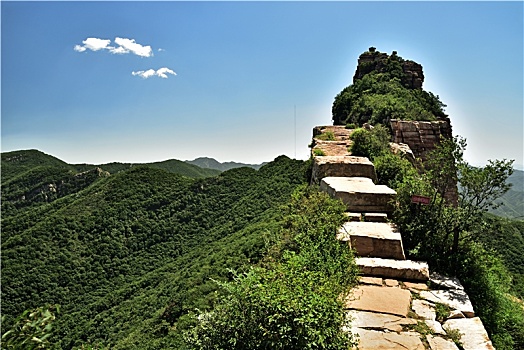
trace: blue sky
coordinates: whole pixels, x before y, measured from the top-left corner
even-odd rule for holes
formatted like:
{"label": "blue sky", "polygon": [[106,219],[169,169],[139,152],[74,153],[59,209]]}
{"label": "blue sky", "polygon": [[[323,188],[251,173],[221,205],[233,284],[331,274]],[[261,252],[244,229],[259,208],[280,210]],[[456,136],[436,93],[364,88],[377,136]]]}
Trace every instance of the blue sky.
{"label": "blue sky", "polygon": [[214,157],[218,160],[257,163],[271,160],[282,154],[306,160],[313,126],[331,124],[331,107],[335,95],[351,83],[359,55],[372,45],[383,52],[397,51],[401,57],[422,63],[424,70],[424,89],[439,95],[451,119],[454,132],[468,139],[466,157],[472,164],[483,165],[489,159],[513,159],[523,168],[523,2],[11,2],[1,1],[1,141],[2,151],[36,148],[71,163],[148,162],[169,159],[193,159],[200,156]]}

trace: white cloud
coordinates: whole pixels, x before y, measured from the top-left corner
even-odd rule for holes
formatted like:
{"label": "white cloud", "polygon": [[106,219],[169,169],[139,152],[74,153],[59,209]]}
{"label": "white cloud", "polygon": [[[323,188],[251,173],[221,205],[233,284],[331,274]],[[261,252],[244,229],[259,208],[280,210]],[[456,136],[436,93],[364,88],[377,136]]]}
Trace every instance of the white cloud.
{"label": "white cloud", "polygon": [[78,52],[83,52],[87,49],[84,47],[79,45],[75,45],[74,50]]}
{"label": "white cloud", "polygon": [[128,52],[131,52],[139,56],[145,57],[149,57],[153,55],[153,52],[151,46],[143,46],[139,44],[136,43],[134,39],[121,38],[117,37],[116,39],[115,37],[115,43],[119,45],[121,47]]}
{"label": "white cloud", "polygon": [[89,49],[93,51],[98,51],[102,49],[107,49],[111,41],[112,40],[106,39],[92,38],[88,38],[82,42],[84,44],[83,48]]}
{"label": "white cloud", "polygon": [[153,51],[150,45],[144,46],[136,43],[134,39],[131,39],[116,37],[114,41],[117,46],[110,46],[112,40],[106,39],[92,38],[88,38],[82,42],[85,45],[75,45],[74,50],[78,52],[83,52],[87,49],[94,51],[105,49],[114,54],[123,54],[132,53],[139,56],[144,57],[149,57],[153,56]]}
{"label": "white cloud", "polygon": [[164,67],[155,71],[154,69],[150,69],[145,71],[133,71],[132,74],[134,76],[139,76],[145,79],[146,79],[153,76],[157,76],[165,79],[169,78],[167,74],[175,75],[176,77],[177,73],[172,70],[166,67]]}
{"label": "white cloud", "polygon": [[166,50],[162,48],[161,48],[160,49],[159,47],[158,52],[162,52]]}

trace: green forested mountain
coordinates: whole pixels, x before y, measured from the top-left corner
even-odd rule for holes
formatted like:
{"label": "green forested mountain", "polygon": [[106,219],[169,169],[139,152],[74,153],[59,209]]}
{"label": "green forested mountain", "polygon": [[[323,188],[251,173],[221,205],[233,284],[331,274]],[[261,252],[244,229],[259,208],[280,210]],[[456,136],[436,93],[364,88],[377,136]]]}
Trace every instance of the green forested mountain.
{"label": "green forested mountain", "polygon": [[235,162],[226,162],[222,163],[212,158],[204,157],[200,157],[190,161],[186,161],[186,163],[196,165],[201,168],[208,169],[214,169],[222,171],[226,171],[232,169],[246,166],[257,170],[261,167],[267,163],[257,164],[247,164]]}
{"label": "green forested mountain", "polygon": [[[279,206],[287,202],[295,187],[306,182],[306,163],[281,156],[257,171],[249,168],[232,169],[214,177],[194,179],[148,165],[121,168],[116,174],[101,176],[99,171],[89,171],[84,180],[76,182],[75,171],[84,169],[54,160],[55,167],[43,161],[18,166],[19,175],[12,164],[6,165],[11,174],[2,185],[3,205],[24,192],[21,187],[38,188],[42,184],[52,183],[68,188],[51,201],[42,199],[41,193],[32,198],[31,211],[12,203],[2,211],[2,315],[6,317],[3,328],[12,324],[13,318],[24,310],[48,304],[60,304],[61,310],[56,321],[55,339],[64,350],[83,344],[100,344],[115,349],[146,348],[180,348],[180,336],[172,326],[184,327],[184,315],[196,308],[207,309],[219,295],[212,292],[218,287],[210,278],[226,280],[231,276],[227,268],[236,269],[259,260],[265,251],[265,238],[276,224]],[[50,159],[41,154],[36,152],[39,158]]]}
{"label": "green forested mountain", "polygon": [[497,202],[499,202],[503,205],[495,209],[489,211],[496,215],[508,218],[514,218],[524,220],[524,171],[514,170],[514,173],[508,178],[508,182],[512,184],[512,186],[509,191],[502,196]]}

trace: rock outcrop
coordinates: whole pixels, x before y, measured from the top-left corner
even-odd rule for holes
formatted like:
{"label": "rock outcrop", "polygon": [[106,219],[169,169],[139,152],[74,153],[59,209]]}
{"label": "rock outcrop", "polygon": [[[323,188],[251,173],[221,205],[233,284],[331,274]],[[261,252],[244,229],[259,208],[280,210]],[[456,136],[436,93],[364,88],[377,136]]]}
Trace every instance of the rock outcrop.
{"label": "rock outcrop", "polygon": [[376,48],[370,47],[367,52],[365,52],[359,56],[357,68],[353,78],[353,84],[367,74],[374,71],[381,73],[387,72],[391,68],[390,61],[398,62],[402,70],[401,81],[404,86],[410,89],[421,89],[424,81],[424,77],[422,65],[410,60],[405,60],[399,57],[395,51],[390,55],[376,51]]}

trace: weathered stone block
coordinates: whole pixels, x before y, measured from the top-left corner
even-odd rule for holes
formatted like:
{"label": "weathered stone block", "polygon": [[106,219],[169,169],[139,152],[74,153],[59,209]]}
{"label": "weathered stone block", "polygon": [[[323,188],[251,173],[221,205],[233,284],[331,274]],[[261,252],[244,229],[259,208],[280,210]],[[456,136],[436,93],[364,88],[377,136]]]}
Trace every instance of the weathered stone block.
{"label": "weathered stone block", "polygon": [[352,248],[354,248],[359,256],[366,256],[382,258],[388,258],[400,260],[404,260],[405,257],[403,249],[401,236],[394,224],[388,223],[366,222],[346,222],[340,229],[337,237],[341,240],[350,242]]}
{"label": "weathered stone block", "polygon": [[457,329],[462,335],[460,339],[464,350],[491,350],[495,349],[492,344],[484,327],[479,317],[473,317],[475,318],[452,319],[445,322],[443,326],[445,330],[450,329]]}
{"label": "weathered stone block", "polygon": [[346,206],[348,211],[355,212],[373,212],[388,213],[393,211],[392,201],[396,195],[395,191],[384,185],[375,185],[371,179],[362,177],[324,177],[320,183],[320,189],[328,193],[331,197],[340,199]]}
{"label": "weathered stone block", "polygon": [[358,350],[404,350],[408,349],[413,350],[424,350],[425,348],[418,333],[412,332],[402,332],[398,333],[394,332],[383,332],[358,328],[354,328],[351,332],[359,335],[359,341]]}
{"label": "weathered stone block", "polygon": [[430,350],[459,350],[459,349],[455,344],[453,341],[429,334],[427,334],[426,337],[427,340],[430,348]]}
{"label": "weathered stone block", "polygon": [[380,286],[360,285],[353,289],[345,302],[344,307],[348,309],[395,315],[403,317],[406,317],[410,309],[411,297],[411,293],[407,290],[399,288],[393,288]]}
{"label": "weathered stone block", "polygon": [[399,260],[376,258],[364,258],[356,258],[356,265],[360,268],[363,275],[396,279],[405,280],[418,280],[425,281],[429,279],[429,268],[426,262],[417,262],[409,260]]}
{"label": "weathered stone block", "polygon": [[457,289],[455,290],[440,290],[420,291],[420,297],[426,300],[430,301],[434,303],[441,303],[447,305],[452,308],[462,312],[467,318],[471,318],[475,316],[475,312],[467,294],[462,290]]}
{"label": "weathered stone block", "polygon": [[416,320],[399,316],[388,314],[377,313],[357,310],[348,310],[348,316],[352,318],[351,325],[353,327],[362,328],[366,328],[381,329],[390,331],[395,332],[401,332],[405,326],[418,324]]}
{"label": "weathered stone block", "polygon": [[377,179],[373,163],[366,157],[344,156],[328,156],[314,157],[312,172],[312,181],[315,183],[319,183],[322,178],[329,177],[363,177],[371,179],[374,183]]}

